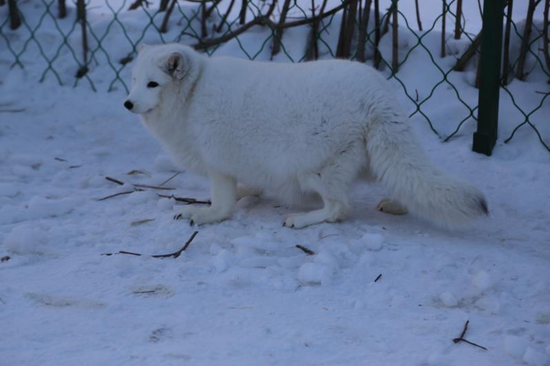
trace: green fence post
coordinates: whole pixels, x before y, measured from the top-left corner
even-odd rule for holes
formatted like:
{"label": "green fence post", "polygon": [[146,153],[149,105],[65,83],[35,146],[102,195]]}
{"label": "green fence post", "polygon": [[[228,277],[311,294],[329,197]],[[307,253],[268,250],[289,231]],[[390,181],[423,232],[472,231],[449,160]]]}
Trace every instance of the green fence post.
{"label": "green fence post", "polygon": [[478,120],[477,131],[473,136],[473,151],[490,156],[497,138],[498,130],[499,97],[502,49],[503,20],[505,0],[485,0],[483,10],[483,20],[481,46],[480,73],[480,80],[478,110]]}

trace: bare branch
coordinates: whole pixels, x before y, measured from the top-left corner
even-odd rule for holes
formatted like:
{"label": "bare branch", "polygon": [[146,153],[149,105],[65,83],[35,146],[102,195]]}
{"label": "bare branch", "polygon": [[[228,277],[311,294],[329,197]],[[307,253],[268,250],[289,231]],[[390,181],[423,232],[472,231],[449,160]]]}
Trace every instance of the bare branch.
{"label": "bare branch", "polygon": [[447,7],[446,0],[443,0],[442,5],[443,3],[442,16],[442,26],[441,45],[441,49],[440,54],[443,59],[446,55],[445,39],[446,35],[446,19]]}
{"label": "bare branch", "polygon": [[291,4],[291,0],[285,0],[281,13],[278,26],[275,33],[273,41],[272,51],[271,55],[271,59],[279,53],[284,30],[280,26],[285,23],[288,12]]}
{"label": "bare branch", "polygon": [[393,17],[392,32],[392,73],[394,74],[398,72],[399,65],[398,54],[398,2],[394,1],[392,5],[393,9],[392,13]]}
{"label": "bare branch", "polygon": [[541,0],[529,0],[529,3],[525,25],[518,63],[516,75],[519,80],[525,80],[528,74],[524,72],[525,64],[529,47],[530,40],[531,36],[534,12],[537,6]]}
{"label": "bare branch", "polygon": [[16,0],[8,0],[8,7],[10,22],[10,29],[14,30],[18,28],[22,23],[19,13],[19,11]]}
{"label": "bare branch", "polygon": [[150,4],[151,3],[147,0],[135,0],[135,2],[131,4],[129,8],[128,9],[129,11],[138,9],[138,8],[143,6],[148,7]]}
{"label": "bare branch", "polygon": [[510,41],[512,18],[513,4],[513,0],[509,0],[507,4],[506,24],[505,28],[504,45],[503,66],[502,70],[503,70],[502,85],[508,85],[509,81],[510,69],[510,59],[509,55],[510,49]]}
{"label": "bare branch", "polygon": [[455,16],[455,29],[454,38],[458,40],[459,39],[461,38],[462,30],[461,26],[462,10],[462,0],[457,0]]}
{"label": "bare branch", "polygon": [[169,19],[175,7],[177,0],[172,0],[168,9],[166,12],[165,16],[161,25],[160,30],[161,33],[165,33],[168,31],[167,30]]}
{"label": "bare branch", "polygon": [[66,0],[58,0],[58,17],[61,19],[65,18],[67,15]]}
{"label": "bare branch", "polygon": [[230,4],[226,12],[222,18],[219,24],[216,29],[216,32],[221,32],[221,30],[226,22],[227,18],[229,15],[235,2],[235,0],[231,0]]}
{"label": "bare branch", "polygon": [[420,16],[419,5],[418,0],[415,0],[416,11],[416,15],[419,31],[422,31],[422,24]]}
{"label": "bare branch", "polygon": [[459,59],[455,65],[454,68],[455,71],[463,71],[466,65],[476,52],[476,51],[479,47],[481,43],[482,35],[481,31],[474,39],[473,41],[468,48]]}
{"label": "bare branch", "polygon": [[370,18],[370,9],[372,4],[372,0],[366,0],[360,24],[358,39],[357,50],[357,60],[360,62],[365,62],[366,58],[365,59],[366,38],[368,30],[368,26]]}
{"label": "bare branch", "polygon": [[374,11],[375,33],[375,39],[374,62],[374,66],[377,70],[378,69],[380,64],[381,59],[381,55],[379,50],[379,46],[381,37],[381,33],[380,31],[381,25],[379,7],[379,0],[374,0]]}
{"label": "bare branch", "polygon": [[266,14],[257,16],[251,21],[232,32],[217,38],[210,39],[192,46],[193,47],[198,50],[203,50],[226,42],[237,37],[252,27],[258,25],[262,25],[267,26],[273,29],[278,29],[276,28],[284,29],[310,24],[316,21],[319,21],[336,13],[345,7],[351,0],[345,0],[342,4],[323,14],[312,18],[308,18],[286,23],[280,26],[276,23],[269,19],[275,8],[276,0],[271,4],[270,8]]}
{"label": "bare branch", "polygon": [[549,43],[550,41],[548,37],[549,27],[549,20],[550,4],[550,0],[545,0],[544,16],[543,29],[543,52],[547,69],[550,74],[550,62]]}

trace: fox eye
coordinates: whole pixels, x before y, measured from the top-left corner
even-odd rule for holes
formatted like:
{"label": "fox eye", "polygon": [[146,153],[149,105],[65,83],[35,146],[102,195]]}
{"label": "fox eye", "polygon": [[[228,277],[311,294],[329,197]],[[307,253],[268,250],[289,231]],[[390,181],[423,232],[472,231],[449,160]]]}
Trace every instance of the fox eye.
{"label": "fox eye", "polygon": [[154,81],[150,81],[147,85],[148,88],[155,88],[159,86],[159,84],[158,83]]}

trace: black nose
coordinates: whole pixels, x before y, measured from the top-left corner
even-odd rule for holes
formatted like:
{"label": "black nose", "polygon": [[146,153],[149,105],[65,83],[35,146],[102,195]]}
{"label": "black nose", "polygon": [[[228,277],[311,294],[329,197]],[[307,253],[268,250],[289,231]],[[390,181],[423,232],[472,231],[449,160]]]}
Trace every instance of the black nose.
{"label": "black nose", "polygon": [[132,102],[128,101],[125,101],[124,106],[126,108],[129,110],[132,110],[134,106]]}

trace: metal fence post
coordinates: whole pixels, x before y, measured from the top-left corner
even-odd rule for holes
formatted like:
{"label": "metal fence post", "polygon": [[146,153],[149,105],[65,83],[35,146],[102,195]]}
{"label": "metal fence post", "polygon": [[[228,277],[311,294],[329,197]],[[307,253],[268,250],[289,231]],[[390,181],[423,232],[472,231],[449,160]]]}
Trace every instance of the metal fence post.
{"label": "metal fence post", "polygon": [[496,141],[498,132],[499,97],[502,51],[503,20],[505,0],[485,0],[483,10],[483,20],[481,46],[480,73],[480,79],[478,111],[478,120],[477,131],[473,136],[473,151],[490,156]]}

